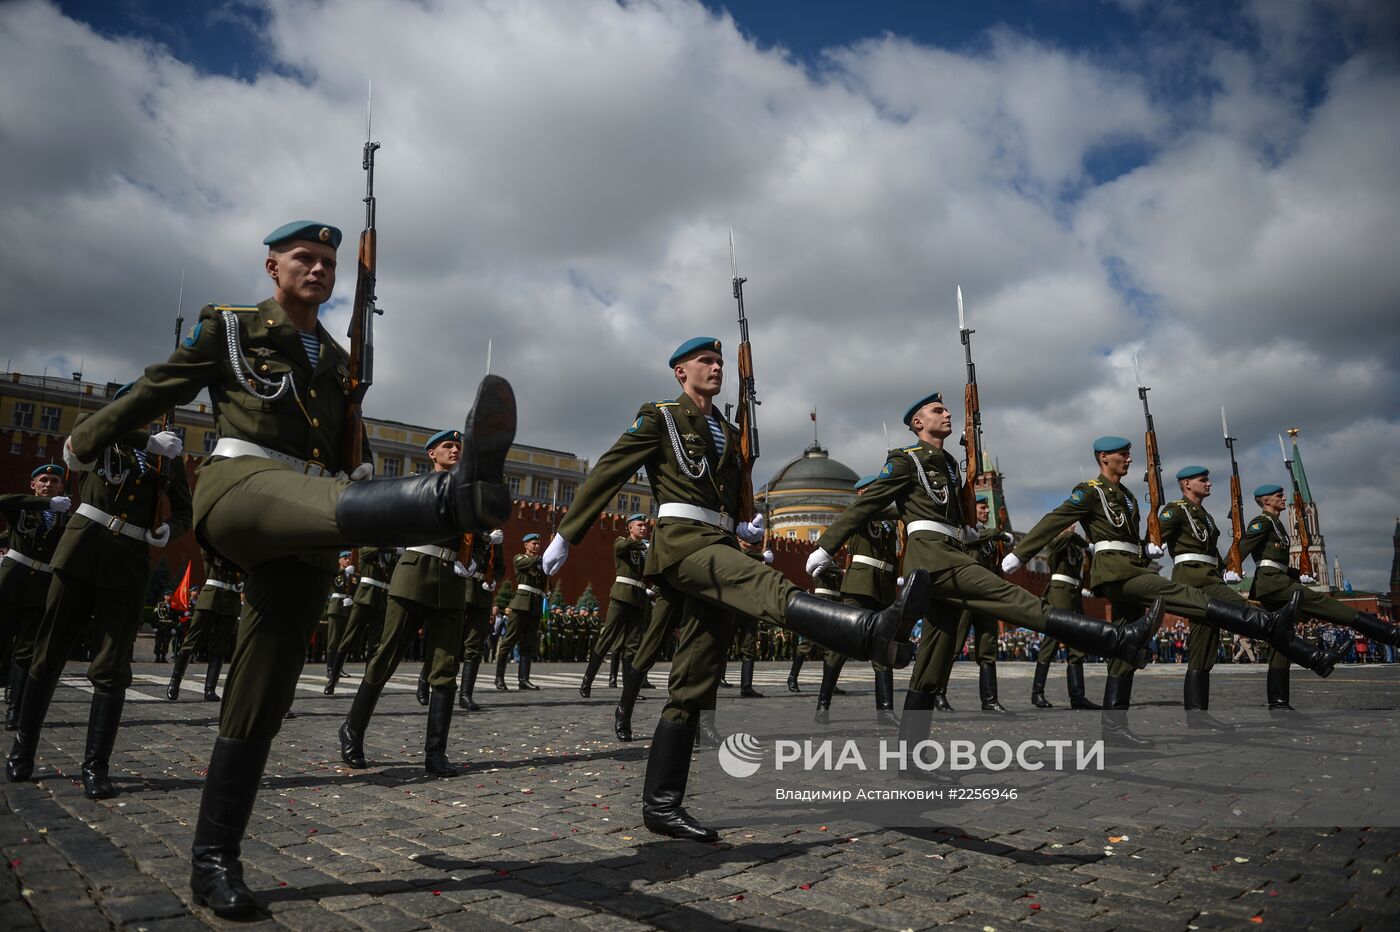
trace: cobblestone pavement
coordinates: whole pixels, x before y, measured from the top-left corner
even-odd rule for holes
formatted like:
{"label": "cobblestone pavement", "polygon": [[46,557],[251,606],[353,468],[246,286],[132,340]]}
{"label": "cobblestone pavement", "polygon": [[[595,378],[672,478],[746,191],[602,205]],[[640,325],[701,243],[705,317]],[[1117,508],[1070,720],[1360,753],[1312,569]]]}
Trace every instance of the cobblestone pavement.
{"label": "cobblestone pavement", "polygon": [[[367,732],[371,771],[350,772],[340,766],[334,732],[349,705],[359,666],[329,698],[311,667],[272,755],[244,848],[248,880],[269,911],[257,925],[294,929],[549,928],[639,928],[905,929],[947,924],[955,928],[1187,929],[1229,927],[1396,928],[1400,910],[1400,829],[1188,829],[1179,825],[1063,823],[1049,807],[1042,817],[923,831],[880,829],[853,821],[729,829],[715,846],[661,839],[646,832],[640,822],[640,793],[650,724],[660,710],[662,690],[647,691],[637,713],[638,742],[623,746],[611,736],[612,691],[603,676],[586,702],[575,691],[581,665],[539,664],[537,693],[496,693],[484,672],[477,696],[488,709],[454,719],[450,754],[466,773],[452,780],[428,781],[421,772],[423,719],[405,664]],[[193,665],[180,703],[162,700],[169,667],[140,662],[112,768],[123,795],[101,803],[86,801],[75,779],[82,754],[89,696],[79,665],[70,665],[41,744],[36,783],[1,784],[0,841],[10,874],[0,885],[0,928],[83,930],[118,926],[154,930],[229,925],[189,903],[188,854],[203,772],[215,732],[215,706],[198,699],[204,667]],[[1326,682],[1295,671],[1291,698],[1300,709],[1393,708],[1400,702],[1400,668],[1342,667]],[[746,702],[789,706],[794,722],[809,721],[821,666],[804,668],[800,696],[785,690],[787,664],[761,664],[756,684],[768,697],[744,701],[723,690],[720,715],[741,713]],[[1061,708],[1038,713],[1028,703],[1030,664],[1002,663],[1001,699],[1018,717],[1068,715],[1061,670],[1056,667],[1048,695]],[[1212,708],[1262,703],[1264,667],[1225,665],[1215,670]],[[1165,707],[1179,703],[1182,668],[1154,667],[1139,675],[1134,702]],[[870,708],[872,677],[850,665],[837,710]],[[692,785],[687,804],[702,818],[725,812],[721,788]],[[974,707],[976,667],[960,662],[949,697],[958,708]],[[1090,672],[1091,692],[1103,681],[1099,666]],[[664,667],[652,676],[664,688]]]}

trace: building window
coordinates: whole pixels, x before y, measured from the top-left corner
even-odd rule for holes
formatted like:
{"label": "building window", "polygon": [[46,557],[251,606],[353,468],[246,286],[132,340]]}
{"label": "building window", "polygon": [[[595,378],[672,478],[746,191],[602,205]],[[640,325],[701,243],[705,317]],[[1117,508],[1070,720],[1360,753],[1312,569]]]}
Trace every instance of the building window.
{"label": "building window", "polygon": [[11,443],[10,451],[11,455],[16,455],[14,456],[22,455],[23,451],[22,444],[17,441]]}
{"label": "building window", "polygon": [[170,426],[169,430],[176,434],[180,439],[182,447],[186,439],[186,428],[182,426]]}
{"label": "building window", "polygon": [[789,529],[786,533],[786,538],[794,540],[798,537],[795,529]]}
{"label": "building window", "polygon": [[39,458],[43,458],[47,456],[47,448],[45,443],[41,442],[36,445],[35,456]]}
{"label": "building window", "polygon": [[60,427],[61,408],[53,406],[44,406],[42,412],[40,426],[42,430],[55,433],[59,431]]}
{"label": "building window", "polygon": [[549,498],[551,493],[551,481],[547,479],[539,479],[537,478],[534,483],[534,497],[541,500]]}
{"label": "building window", "polygon": [[205,431],[203,435],[203,449],[206,455],[212,453],[217,441],[217,433],[214,431]]}
{"label": "building window", "polygon": [[815,528],[808,531],[808,541],[815,542],[819,540],[821,536],[821,532]]}
{"label": "building window", "polygon": [[639,496],[633,495],[631,498],[631,509],[632,513],[639,513],[641,510],[641,501]]}
{"label": "building window", "polygon": [[33,424],[34,407],[33,403],[27,402],[16,402],[13,413],[13,426],[19,428],[31,428]]}
{"label": "building window", "polygon": [[620,512],[627,512],[627,495],[624,493],[618,496],[617,510]]}
{"label": "building window", "polygon": [[519,498],[521,491],[521,481],[520,477],[514,476],[507,477],[509,491],[512,498]]}
{"label": "building window", "polygon": [[428,473],[430,468],[428,462],[413,462],[413,471],[415,475],[420,475]]}
{"label": "building window", "polygon": [[384,477],[398,477],[400,473],[402,461],[397,457],[386,457],[384,461]]}
{"label": "building window", "polygon": [[576,486],[569,484],[562,487],[561,497],[563,504],[570,505],[575,497]]}

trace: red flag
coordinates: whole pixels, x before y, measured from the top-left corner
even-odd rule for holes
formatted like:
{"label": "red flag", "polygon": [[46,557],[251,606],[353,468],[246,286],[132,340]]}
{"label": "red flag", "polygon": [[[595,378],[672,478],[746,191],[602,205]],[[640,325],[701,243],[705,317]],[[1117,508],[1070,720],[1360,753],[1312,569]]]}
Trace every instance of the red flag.
{"label": "red flag", "polygon": [[187,563],[181,582],[171,598],[171,606],[173,610],[183,613],[190,609],[190,603],[191,563]]}

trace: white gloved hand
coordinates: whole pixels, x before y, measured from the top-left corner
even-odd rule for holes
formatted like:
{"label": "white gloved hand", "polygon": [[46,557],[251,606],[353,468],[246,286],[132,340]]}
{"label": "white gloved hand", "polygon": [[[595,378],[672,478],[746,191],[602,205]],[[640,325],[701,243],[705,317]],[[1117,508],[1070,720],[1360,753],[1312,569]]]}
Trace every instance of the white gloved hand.
{"label": "white gloved hand", "polygon": [[1081,595],[1086,598],[1093,597],[1094,593],[1088,589],[1081,589]]}
{"label": "white gloved hand", "polygon": [[1149,557],[1154,558],[1160,558],[1165,554],[1165,550],[1159,545],[1148,543],[1146,546],[1146,552]]}
{"label": "white gloved hand", "polygon": [[495,586],[494,582],[481,582],[481,589],[486,592],[490,592],[494,591]]}
{"label": "white gloved hand", "polygon": [[1302,584],[1307,585],[1315,584],[1317,580],[1314,576],[1303,574],[1299,576],[1299,580]]}
{"label": "white gloved hand", "polygon": [[898,576],[897,579],[897,587],[902,588],[906,581],[904,576]]}
{"label": "white gloved hand", "polygon": [[1003,573],[1010,573],[1020,568],[1023,564],[1019,557],[1016,556],[1014,552],[1008,552],[1001,562],[1001,569]]}
{"label": "white gloved hand", "polygon": [[774,552],[770,550],[765,550],[763,553],[763,559],[766,564],[772,564],[775,557]]}
{"label": "white gloved hand", "polygon": [[1226,583],[1237,583],[1243,580],[1242,579],[1241,575],[1231,570],[1226,570],[1223,575],[1223,578]]}
{"label": "white gloved hand", "polygon": [[67,496],[56,496],[50,499],[48,510],[57,513],[65,513],[69,511],[71,507],[71,498]]}
{"label": "white gloved hand", "polygon": [[822,548],[817,546],[809,556],[806,562],[805,568],[808,575],[814,577],[821,568],[833,562],[831,555]]}
{"label": "white gloved hand", "polygon": [[751,521],[739,523],[735,530],[736,536],[748,543],[758,543],[762,541],[765,524],[764,514],[758,513]]}
{"label": "white gloved hand", "polygon": [[544,553],[541,566],[546,575],[556,575],[568,558],[570,544],[560,534],[556,533]]}
{"label": "white gloved hand", "polygon": [[498,528],[491,531],[489,535],[489,540],[492,545],[499,545],[503,543],[504,539],[504,535],[501,529]]}
{"label": "white gloved hand", "polygon": [[374,466],[372,462],[364,462],[353,469],[349,476],[350,481],[363,481],[372,479],[374,474]]}
{"label": "white gloved hand", "polygon": [[470,575],[470,569],[459,560],[454,560],[453,565],[453,570],[454,574],[460,577],[466,577]]}
{"label": "white gloved hand", "polygon": [[398,546],[394,548],[396,555],[401,556],[406,552],[406,548],[403,546]]}
{"label": "white gloved hand", "polygon": [[87,471],[92,469],[95,464],[95,460],[88,462],[81,461],[73,451],[70,437],[64,443],[62,450],[62,457],[67,468],[71,471]]}
{"label": "white gloved hand", "polygon": [[351,607],[353,604],[353,597],[342,597],[342,605],[345,607]]}
{"label": "white gloved hand", "polygon": [[961,534],[962,541],[969,543],[977,541],[980,536],[980,532],[978,528],[974,526],[963,526]]}
{"label": "white gloved hand", "polygon": [[355,565],[352,563],[346,566],[343,570],[343,572],[349,575],[354,575],[355,571]]}
{"label": "white gloved hand", "polygon": [[166,457],[177,456],[183,452],[183,442],[175,432],[166,430],[150,435],[145,448],[147,452]]}
{"label": "white gloved hand", "polygon": [[1014,533],[1008,531],[1000,533],[1002,538],[1006,543],[1013,545],[1016,543]]}
{"label": "white gloved hand", "polygon": [[149,545],[162,548],[168,544],[170,537],[170,528],[169,524],[162,524],[155,532],[147,531],[144,537]]}
{"label": "white gloved hand", "polygon": [[646,588],[646,593],[649,598],[654,598],[657,594],[657,589],[650,587]]}

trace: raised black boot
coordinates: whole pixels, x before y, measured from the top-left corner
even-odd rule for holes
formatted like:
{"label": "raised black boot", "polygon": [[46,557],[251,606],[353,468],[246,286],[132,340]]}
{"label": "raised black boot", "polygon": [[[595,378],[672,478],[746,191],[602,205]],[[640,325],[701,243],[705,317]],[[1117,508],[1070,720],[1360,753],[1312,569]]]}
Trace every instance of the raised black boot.
{"label": "raised black boot", "polygon": [[340,755],[343,762],[352,769],[364,769],[368,767],[363,746],[364,732],[380,697],[381,689],[366,681],[362,681],[353,699],[351,708],[338,733],[340,744]]}
{"label": "raised black boot", "polygon": [[333,695],[343,672],[343,668],[348,656],[348,649],[339,649],[327,665],[327,683],[323,690],[324,695]]}
{"label": "raised black boot", "polygon": [[1163,601],[1157,598],[1142,617],[1121,626],[1054,608],[1049,610],[1044,631],[1063,643],[1086,653],[1106,658],[1115,658],[1134,665],[1138,669],[1145,667],[1150,660],[1148,645],[1161,625],[1163,616]]}
{"label": "raised black boot", "polygon": [[538,690],[541,689],[530,681],[530,676],[533,660],[532,656],[523,653],[518,668],[518,689],[525,690]]}
{"label": "raised black boot", "polygon": [[753,688],[753,678],[755,661],[746,659],[741,662],[741,677],[740,696],[744,698],[763,698],[763,695]]}
{"label": "raised black boot", "polygon": [[894,603],[887,608],[875,611],[832,601],[800,591],[794,592],[786,606],[785,620],[787,627],[810,640],[849,658],[862,661],[875,660],[895,669],[906,667],[914,657],[914,645],[909,642],[910,631],[926,610],[929,590],[929,577],[926,570],[916,569],[909,574]]}
{"label": "raised black boot", "polygon": [[[1358,612],[1355,618],[1347,625],[1369,639],[1394,647],[1400,647],[1400,626],[1386,622],[1374,614],[1367,612]],[[1295,593],[1296,598],[1301,593]]]}
{"label": "raised black boot", "polygon": [[430,777],[453,777],[458,775],[457,769],[451,765],[446,756],[447,740],[453,712],[453,685],[431,687],[427,720],[425,746],[425,772]]}
{"label": "raised black boot", "polygon": [[875,694],[877,714],[876,719],[878,726],[896,726],[900,724],[898,717],[894,714],[894,693],[893,670],[876,670],[875,675]]}
{"label": "raised black boot", "polygon": [[1291,712],[1296,710],[1290,705],[1289,688],[1289,681],[1290,671],[1288,667],[1276,668],[1270,667],[1267,672],[1266,691],[1269,710]]}
{"label": "raised black boot", "polygon": [[1291,662],[1299,665],[1324,678],[1330,676],[1336,664],[1345,658],[1352,648],[1353,640],[1350,636],[1340,638],[1330,647],[1319,646],[1295,634],[1289,646],[1280,650]]}
{"label": "raised black boot", "polygon": [[[930,709],[941,712],[951,712],[955,711],[947,699],[947,686],[946,685],[938,687],[929,693],[931,705]],[[909,708],[907,701],[906,702],[905,709]]]}
{"label": "raised black boot", "polygon": [[651,743],[644,785],[643,814],[645,827],[651,832],[665,836],[709,843],[718,841],[718,833],[696,822],[682,806],[696,737],[695,724],[677,724],[663,718],[659,721]]}
{"label": "raised black boot", "polygon": [[420,669],[417,681],[415,694],[416,700],[420,706],[426,707],[429,703],[429,688],[426,673]]}
{"label": "raised black boot", "polygon": [[1263,640],[1276,649],[1287,650],[1292,646],[1294,623],[1302,597],[1301,591],[1295,591],[1284,607],[1275,612],[1270,612],[1245,602],[1236,603],[1215,599],[1208,599],[1205,620],[1207,624],[1256,640]]}
{"label": "raised black boot", "polygon": [[480,666],[480,659],[464,662],[462,675],[461,686],[458,697],[458,707],[467,711],[481,711],[481,706],[474,702],[473,695],[475,682]]}
{"label": "raised black boot", "polygon": [[179,697],[181,684],[191,656],[187,653],[181,652],[176,654],[172,669],[171,678],[165,694],[168,701],[177,701]]}
{"label": "raised black boot", "polygon": [[800,693],[798,678],[805,659],[801,654],[795,654],[787,682],[787,687],[789,692]]}
{"label": "raised black boot", "polygon": [[22,706],[25,686],[28,676],[29,664],[16,661],[11,665],[9,680],[9,694],[8,705],[4,727],[6,731],[13,731],[17,729]]}
{"label": "raised black boot", "polygon": [[82,764],[81,774],[85,797],[95,800],[115,797],[119,792],[109,779],[109,764],[121,718],[124,701],[124,691],[112,692],[95,689],[91,702],[85,754]]}
{"label": "raised black boot", "polygon": [[208,660],[203,692],[203,700],[216,702],[221,700],[217,694],[216,689],[223,661],[221,657],[212,657]]}
{"label": "raised black boot", "polygon": [[829,711],[834,689],[841,670],[841,666],[824,663],[822,679],[816,705],[815,722],[819,724],[829,724],[830,720]]}
{"label": "raised black boot", "polygon": [[11,782],[25,782],[32,777],[39,738],[58,680],[57,676],[42,681],[35,679],[31,672],[24,683],[23,700],[17,724],[15,739],[6,763],[6,777]]}
{"label": "raised black boot", "polygon": [[621,659],[622,649],[614,651],[611,658],[609,679],[608,684],[609,688],[617,688],[618,684],[618,675]]}
{"label": "raised black boot", "polygon": [[1100,710],[1101,706],[1093,702],[1086,697],[1083,663],[1068,662],[1066,668],[1067,690],[1071,709],[1078,710]]}
{"label": "raised black boot", "polygon": [[258,911],[257,901],[244,882],[241,861],[241,841],[246,829],[270,748],[270,740],[241,741],[218,737],[215,743],[205,780],[192,849],[191,887],[194,904],[209,907],[220,917],[245,917]]}
{"label": "raised black boot", "polygon": [[503,525],[511,515],[511,498],[503,477],[504,458],[514,439],[516,424],[515,398],[508,381],[488,374],[479,386],[475,402],[463,428],[461,458],[449,471],[347,484],[336,505],[335,524],[348,542],[383,545],[416,545],[464,533],[482,532]]}
{"label": "raised black boot", "polygon": [[604,654],[592,654],[588,660],[579,689],[580,696],[586,699],[591,697],[591,688],[604,660]]}
{"label": "raised black boot", "polygon": [[1054,707],[1045,697],[1045,689],[1050,663],[1038,663],[1035,668],[1030,700],[1034,707],[1044,709]]}
{"label": "raised black boot", "polygon": [[1106,743],[1118,747],[1143,750],[1155,747],[1154,741],[1136,735],[1128,726],[1128,718],[1133,680],[1131,674],[1121,676],[1107,676],[1106,681],[1102,720],[1102,734]]}
{"label": "raised black boot", "polygon": [[509,691],[505,681],[505,671],[510,658],[503,653],[498,653],[495,672],[494,688],[499,691]]}
{"label": "raised black boot", "polygon": [[999,712],[1004,713],[1008,711],[999,703],[995,663],[981,663],[979,667],[979,691],[982,711]]}

